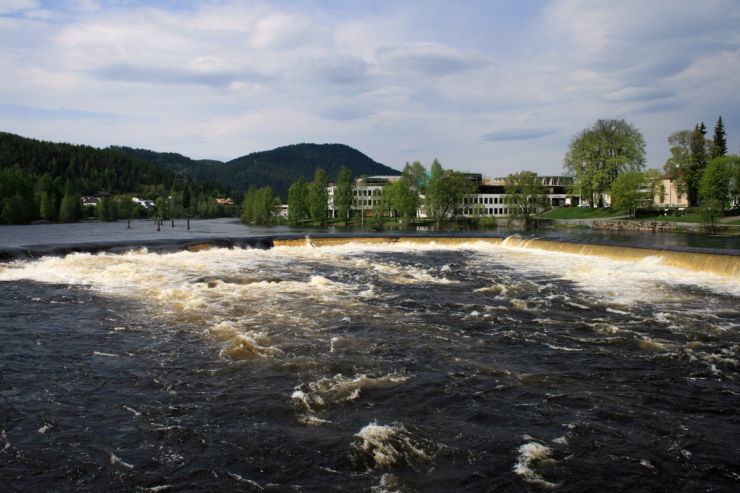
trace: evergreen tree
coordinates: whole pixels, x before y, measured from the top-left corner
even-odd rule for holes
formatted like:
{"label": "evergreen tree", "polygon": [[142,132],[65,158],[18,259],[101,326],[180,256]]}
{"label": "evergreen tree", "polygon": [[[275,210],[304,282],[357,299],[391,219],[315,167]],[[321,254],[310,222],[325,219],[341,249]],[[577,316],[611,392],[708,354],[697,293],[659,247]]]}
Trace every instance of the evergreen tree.
{"label": "evergreen tree", "polygon": [[334,206],[337,211],[338,217],[344,221],[346,227],[349,223],[353,199],[352,175],[350,170],[343,166],[339,172],[334,193]]}
{"label": "evergreen tree", "polygon": [[714,131],[713,143],[711,149],[711,159],[727,155],[727,147],[726,136],[723,121],[720,115],[715,126]]}

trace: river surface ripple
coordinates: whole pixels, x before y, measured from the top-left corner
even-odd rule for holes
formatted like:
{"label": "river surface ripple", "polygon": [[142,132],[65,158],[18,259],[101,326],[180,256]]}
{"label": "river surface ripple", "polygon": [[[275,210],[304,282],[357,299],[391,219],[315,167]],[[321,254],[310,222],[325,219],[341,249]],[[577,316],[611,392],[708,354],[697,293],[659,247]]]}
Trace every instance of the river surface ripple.
{"label": "river surface ripple", "polygon": [[469,242],[460,246],[395,244],[253,249],[218,249],[160,254],[142,250],[119,254],[76,254],[0,265],[0,480],[11,491],[133,490],[356,491],[736,491],[740,483],[739,285],[736,279],[669,268],[649,257],[637,263]]}

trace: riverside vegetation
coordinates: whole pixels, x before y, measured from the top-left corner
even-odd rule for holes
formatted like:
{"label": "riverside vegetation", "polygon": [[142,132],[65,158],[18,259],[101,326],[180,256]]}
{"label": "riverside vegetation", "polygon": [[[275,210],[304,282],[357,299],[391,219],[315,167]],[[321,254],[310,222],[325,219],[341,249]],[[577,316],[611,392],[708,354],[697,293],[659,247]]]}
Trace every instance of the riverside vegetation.
{"label": "riverside vegetation", "polygon": [[[397,175],[397,171],[377,163],[355,149],[337,144],[300,144],[252,154],[226,163],[209,160],[193,160],[182,155],[119,147],[104,149],[38,141],[0,132],[0,223],[21,224],[36,220],[70,222],[89,217],[106,220],[155,216],[210,217],[240,215],[244,223],[267,225],[282,222],[323,227],[331,223],[345,226],[354,223],[373,228],[420,226],[429,227],[495,225],[495,218],[461,217],[465,198],[476,191],[464,173],[444,169],[436,159],[428,170],[418,161],[406,164],[398,180],[389,182],[375,199],[368,218],[353,207],[353,175],[363,177],[372,174]],[[645,168],[645,142],[639,130],[623,120],[599,120],[573,137],[564,159],[565,172],[575,180],[570,192],[586,200],[591,208],[602,206],[607,195],[611,198],[611,210],[635,216],[638,209],[652,206],[654,197],[664,194],[660,171]],[[694,130],[674,131],[668,139],[670,155],[663,168],[678,185],[678,193],[685,194],[694,213],[700,216],[708,231],[716,231],[719,219],[740,202],[740,157],[728,154],[723,120],[719,117],[715,126],[713,139],[707,139],[705,123],[696,124]],[[510,174],[506,180],[506,199],[513,216],[527,223],[549,208],[540,177],[530,170]],[[329,217],[327,190],[330,172],[335,178],[333,217]],[[82,208],[82,195],[100,195],[100,203],[94,207]],[[232,195],[242,208],[217,203],[216,197]],[[132,202],[133,195],[153,201],[156,207],[147,209]],[[280,197],[288,199],[288,214],[284,219],[279,216]],[[427,218],[419,218],[418,210],[425,209]],[[288,185],[288,176],[299,178]]]}

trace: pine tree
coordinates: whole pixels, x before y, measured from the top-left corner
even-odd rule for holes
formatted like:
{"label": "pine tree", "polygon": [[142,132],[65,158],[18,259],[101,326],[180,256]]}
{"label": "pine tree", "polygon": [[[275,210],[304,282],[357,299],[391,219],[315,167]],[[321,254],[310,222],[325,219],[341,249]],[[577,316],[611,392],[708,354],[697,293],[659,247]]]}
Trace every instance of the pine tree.
{"label": "pine tree", "polygon": [[711,157],[714,158],[724,156],[727,154],[727,144],[725,131],[723,121],[720,115],[715,126],[714,131],[713,143],[711,151]]}

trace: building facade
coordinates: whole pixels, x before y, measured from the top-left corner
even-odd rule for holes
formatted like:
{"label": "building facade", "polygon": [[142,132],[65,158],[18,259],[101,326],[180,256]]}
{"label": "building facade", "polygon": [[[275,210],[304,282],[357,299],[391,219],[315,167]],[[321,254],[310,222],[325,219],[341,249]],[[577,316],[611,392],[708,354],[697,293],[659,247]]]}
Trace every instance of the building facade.
{"label": "building facade", "polygon": [[[510,216],[513,212],[508,205],[505,190],[505,178],[485,178],[482,174],[472,173],[466,173],[467,177],[473,182],[477,192],[465,198],[463,202],[462,217],[503,217]],[[373,176],[356,180],[353,187],[353,211],[361,211],[363,215],[368,216],[381,212],[381,203],[383,191],[386,184],[399,180],[400,176]],[[568,193],[568,189],[573,181],[571,177],[559,176],[541,176],[540,178],[546,191],[547,202],[551,207],[577,205],[579,196]],[[327,190],[329,216],[333,218],[337,216],[337,212],[334,202],[335,184],[330,184]],[[421,205],[417,213],[417,217],[426,218],[427,214],[424,205],[424,196],[420,193]],[[393,211],[387,211],[387,215],[392,215]]]}

